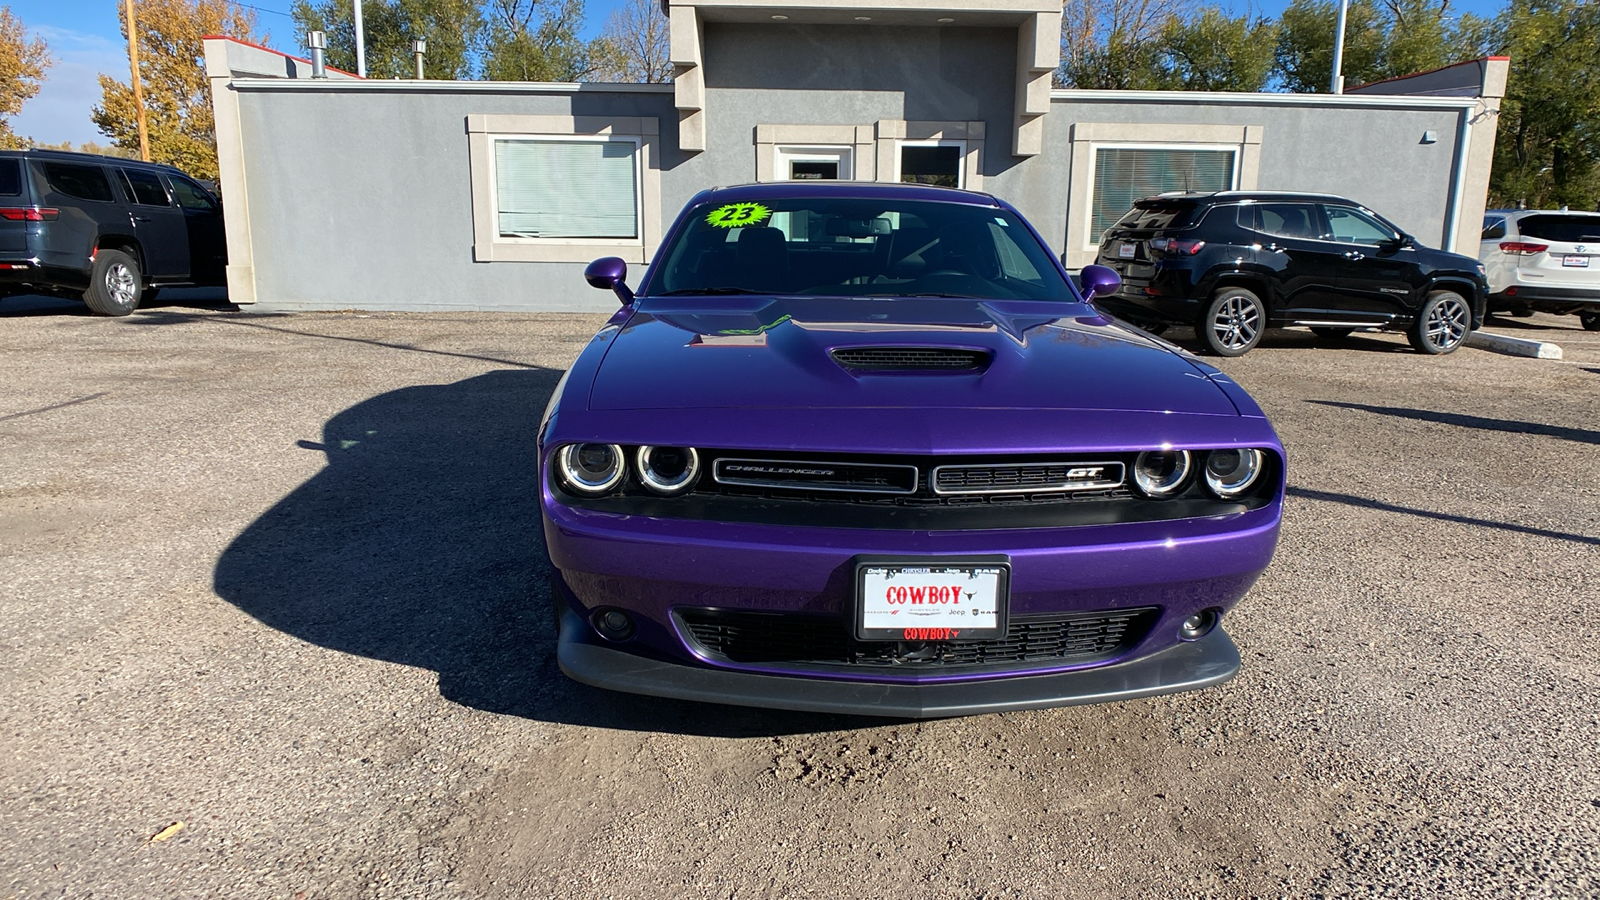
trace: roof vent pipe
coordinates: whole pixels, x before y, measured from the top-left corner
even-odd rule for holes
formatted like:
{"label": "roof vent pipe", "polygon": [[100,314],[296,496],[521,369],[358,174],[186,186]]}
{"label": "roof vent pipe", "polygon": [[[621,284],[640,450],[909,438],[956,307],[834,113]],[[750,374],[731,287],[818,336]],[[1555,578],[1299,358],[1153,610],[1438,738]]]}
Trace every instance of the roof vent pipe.
{"label": "roof vent pipe", "polygon": [[315,79],[327,79],[325,59],[326,43],[326,34],[322,31],[309,31],[306,36],[307,46],[310,52],[312,72],[311,77]]}

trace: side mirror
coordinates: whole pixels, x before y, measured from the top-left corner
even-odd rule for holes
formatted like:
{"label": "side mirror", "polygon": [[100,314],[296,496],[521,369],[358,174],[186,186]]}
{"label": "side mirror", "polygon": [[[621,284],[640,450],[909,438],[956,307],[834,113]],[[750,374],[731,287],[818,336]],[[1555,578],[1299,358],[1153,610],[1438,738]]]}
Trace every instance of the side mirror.
{"label": "side mirror", "polygon": [[1116,271],[1108,267],[1097,265],[1084,266],[1080,274],[1082,289],[1085,299],[1089,300],[1114,294],[1121,285],[1121,279]]}
{"label": "side mirror", "polygon": [[590,286],[600,289],[608,289],[614,292],[621,302],[626,306],[634,301],[634,294],[625,283],[627,268],[626,261],[617,257],[606,257],[591,262],[585,269],[584,277]]}

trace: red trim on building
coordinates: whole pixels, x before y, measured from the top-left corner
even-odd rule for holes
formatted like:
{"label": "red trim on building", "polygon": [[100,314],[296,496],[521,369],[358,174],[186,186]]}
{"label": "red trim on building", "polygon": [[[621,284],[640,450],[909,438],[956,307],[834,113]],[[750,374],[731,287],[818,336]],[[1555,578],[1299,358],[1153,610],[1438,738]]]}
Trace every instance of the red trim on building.
{"label": "red trim on building", "polygon": [[[201,40],[223,40],[271,53],[311,65],[311,60],[302,57],[296,56],[271,48],[225,35],[204,35]],[[361,78],[361,76],[326,65],[325,69],[355,78]]]}
{"label": "red trim on building", "polygon": [[1389,78],[1360,85],[1353,88],[1347,88],[1346,93],[1351,92],[1375,85],[1432,74],[1461,66],[1474,65],[1489,61],[1509,61],[1510,57],[1506,56],[1491,56],[1477,59],[1468,60],[1432,69]]}

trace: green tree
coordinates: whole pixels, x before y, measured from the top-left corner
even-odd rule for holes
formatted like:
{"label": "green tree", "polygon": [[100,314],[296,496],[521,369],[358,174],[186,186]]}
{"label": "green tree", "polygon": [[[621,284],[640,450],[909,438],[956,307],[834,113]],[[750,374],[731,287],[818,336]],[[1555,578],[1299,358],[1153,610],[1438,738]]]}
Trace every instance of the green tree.
{"label": "green tree", "polygon": [[[1474,57],[1484,38],[1484,21],[1469,14],[1458,18],[1450,15],[1449,0],[1352,0],[1348,11],[1342,65],[1346,85],[1352,86],[1433,69]],[[1281,17],[1277,61],[1284,88],[1292,92],[1326,92],[1330,86],[1338,5],[1336,0],[1294,0]]]}
{"label": "green tree", "polygon": [[45,41],[41,38],[30,40],[21,22],[14,17],[8,7],[0,7],[0,149],[14,149],[24,146],[25,142],[11,131],[9,119],[20,111],[23,105],[38,93],[48,69],[52,64]]}
{"label": "green tree", "polygon": [[1162,74],[1159,58],[1159,39],[1169,24],[1193,8],[1195,0],[1067,0],[1063,7],[1061,46],[1061,64],[1054,78],[1058,86],[1090,89],[1152,89],[1161,86]]}
{"label": "green tree", "polygon": [[[226,35],[257,43],[267,41],[266,35],[256,33],[254,12],[225,0],[140,0],[137,11],[140,76],[152,160],[167,163],[200,178],[216,178],[217,170],[213,109],[203,62],[203,35]],[[136,110],[131,85],[101,74],[102,102],[90,114],[95,124],[117,147],[136,155],[140,150]],[[126,7],[119,4],[123,35],[127,35]]]}
{"label": "green tree", "polygon": [[485,77],[491,80],[561,82],[586,80],[596,69],[597,46],[584,41],[578,36],[584,24],[584,6],[582,0],[489,0],[489,22],[484,56]]}
{"label": "green tree", "polygon": [[[428,78],[453,79],[471,78],[474,72],[474,53],[484,27],[478,0],[363,0],[362,7],[367,76],[371,78],[415,78],[413,40],[426,40],[425,72]],[[291,11],[300,35],[315,30],[327,33],[329,65],[352,73],[357,71],[353,0],[296,0]]]}
{"label": "green tree", "polygon": [[1169,89],[1252,92],[1264,90],[1274,70],[1278,24],[1264,19],[1250,20],[1248,16],[1230,17],[1214,8],[1206,8],[1198,18],[1182,19],[1174,17],[1162,31],[1157,45],[1160,84]]}
{"label": "green tree", "polygon": [[1588,210],[1599,208],[1600,200],[1600,6],[1590,0],[1535,0],[1514,4],[1494,22],[1492,50],[1512,58],[1506,96],[1502,104],[1490,188],[1491,204],[1510,207],[1524,201],[1530,208],[1551,208],[1563,205]]}

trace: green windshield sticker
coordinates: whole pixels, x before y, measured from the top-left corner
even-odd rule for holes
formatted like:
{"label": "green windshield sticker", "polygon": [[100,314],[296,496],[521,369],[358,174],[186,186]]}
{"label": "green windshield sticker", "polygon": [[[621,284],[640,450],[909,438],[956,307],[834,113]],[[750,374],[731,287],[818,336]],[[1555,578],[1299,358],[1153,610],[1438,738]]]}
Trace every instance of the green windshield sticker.
{"label": "green windshield sticker", "polygon": [[771,215],[771,210],[763,205],[756,203],[735,203],[722,206],[711,212],[705,221],[713,227],[732,228],[756,225]]}

